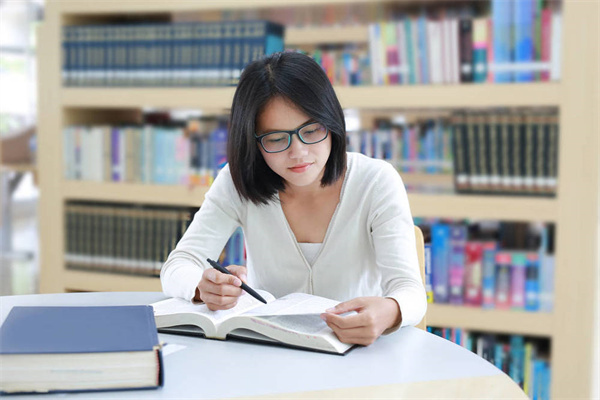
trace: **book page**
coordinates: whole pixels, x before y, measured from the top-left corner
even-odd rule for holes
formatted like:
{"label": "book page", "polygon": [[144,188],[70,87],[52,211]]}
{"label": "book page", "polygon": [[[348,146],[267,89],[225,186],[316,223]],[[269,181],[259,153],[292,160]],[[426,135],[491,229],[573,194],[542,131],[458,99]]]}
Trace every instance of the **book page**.
{"label": "book page", "polygon": [[319,315],[329,308],[336,306],[340,302],[338,301],[304,293],[292,293],[267,304],[254,308],[243,315],[256,316],[289,315],[306,315],[308,314]]}
{"label": "book page", "polygon": [[[207,318],[216,326],[221,322],[233,316],[241,314],[251,309],[263,304],[255,298],[244,292],[240,297],[236,306],[228,310],[211,311],[204,303],[192,303],[186,300],[178,298],[170,298],[150,305],[154,308],[155,318],[166,315],[179,314],[199,314]],[[260,290],[256,290],[263,298],[269,302],[275,300],[274,296],[267,292]]]}

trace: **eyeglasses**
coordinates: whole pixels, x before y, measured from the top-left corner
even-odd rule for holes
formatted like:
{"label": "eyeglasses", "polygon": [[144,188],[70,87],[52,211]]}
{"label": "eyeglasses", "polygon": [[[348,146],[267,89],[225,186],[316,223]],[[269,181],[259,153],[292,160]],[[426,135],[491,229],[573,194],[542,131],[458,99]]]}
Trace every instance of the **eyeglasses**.
{"label": "eyeglasses", "polygon": [[319,123],[314,122],[310,122],[303,125],[294,130],[286,131],[275,131],[266,133],[259,136],[255,134],[256,139],[267,153],[277,153],[287,150],[291,144],[292,135],[297,134],[299,139],[305,144],[316,144],[326,139],[328,135],[328,129]]}

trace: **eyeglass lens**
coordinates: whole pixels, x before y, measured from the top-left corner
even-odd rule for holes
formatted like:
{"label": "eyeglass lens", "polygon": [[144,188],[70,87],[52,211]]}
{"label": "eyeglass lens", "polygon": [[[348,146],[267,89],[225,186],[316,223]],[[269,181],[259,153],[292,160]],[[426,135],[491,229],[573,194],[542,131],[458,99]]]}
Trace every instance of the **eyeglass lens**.
{"label": "eyeglass lens", "polygon": [[[274,132],[261,137],[261,143],[266,152],[278,152],[286,150],[289,146],[291,142],[291,135],[287,132]],[[314,123],[301,128],[298,134],[302,142],[306,144],[311,144],[318,143],[327,137],[327,130],[321,123]]]}

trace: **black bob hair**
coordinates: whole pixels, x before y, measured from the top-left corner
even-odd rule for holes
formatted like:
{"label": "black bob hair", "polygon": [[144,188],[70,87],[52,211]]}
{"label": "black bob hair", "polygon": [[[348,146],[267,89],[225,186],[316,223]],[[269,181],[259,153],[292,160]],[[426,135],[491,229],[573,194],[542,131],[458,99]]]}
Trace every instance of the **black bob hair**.
{"label": "black bob hair", "polygon": [[278,97],[288,100],[300,110],[315,121],[321,123],[328,129],[332,142],[331,151],[321,182],[322,186],[334,184],[342,175],[346,167],[346,131],[343,110],[327,76],[321,67],[309,56],[295,52],[279,52],[248,64],[242,72],[232,103],[227,151],[228,162],[233,182],[241,198],[257,204],[266,204],[275,199],[277,192],[285,189],[284,180],[267,166],[259,149],[255,137],[257,118],[271,99]]}

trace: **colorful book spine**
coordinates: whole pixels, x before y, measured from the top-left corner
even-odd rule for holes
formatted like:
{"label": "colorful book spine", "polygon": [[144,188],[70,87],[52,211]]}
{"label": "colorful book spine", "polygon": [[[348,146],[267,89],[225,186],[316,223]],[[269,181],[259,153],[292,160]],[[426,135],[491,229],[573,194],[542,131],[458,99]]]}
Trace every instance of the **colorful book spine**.
{"label": "colorful book spine", "polygon": [[465,247],[465,304],[473,306],[480,306],[482,303],[482,288],[483,248],[484,246],[482,242],[469,241]]}
{"label": "colorful book spine", "polygon": [[473,20],[473,36],[472,41],[473,45],[472,56],[473,68],[472,66],[473,74],[473,82],[480,83],[487,81],[488,65],[488,28],[489,24],[487,18],[477,18]]}
{"label": "colorful book spine", "polygon": [[433,287],[434,301],[437,303],[447,303],[449,294],[448,291],[448,265],[450,249],[450,227],[445,224],[434,224],[431,229],[432,235],[432,259]]}
{"label": "colorful book spine", "polygon": [[513,335],[510,339],[510,349],[511,347],[510,358],[509,375],[519,386],[523,387],[524,378],[525,370],[524,366],[525,362],[525,345],[523,336],[518,335]]}
{"label": "colorful book spine", "polygon": [[525,307],[525,289],[526,277],[527,259],[526,254],[519,252],[513,252],[511,259],[511,299],[510,303],[512,309],[519,310],[523,310]]}
{"label": "colorful book spine", "polygon": [[497,246],[495,242],[484,242],[482,249],[482,308],[495,308],[495,293],[496,281],[495,277],[496,273],[495,271],[496,267],[496,248]]}
{"label": "colorful book spine", "polygon": [[427,303],[433,303],[434,299],[432,279],[432,261],[431,257],[432,251],[432,246],[430,243],[426,243],[424,247],[425,276],[425,287],[427,298]]}
{"label": "colorful book spine", "polygon": [[510,286],[511,278],[510,273],[512,257],[510,253],[503,251],[496,252],[496,270],[495,279],[496,283],[495,292],[495,308],[502,309],[509,309],[511,300],[510,295]]}
{"label": "colorful book spine", "polygon": [[465,262],[465,249],[467,237],[467,227],[463,225],[454,225],[450,227],[450,246],[449,263],[448,267],[449,271],[449,302],[453,304],[463,304],[464,298],[464,288],[463,284],[464,280]]}
{"label": "colorful book spine", "polygon": [[512,30],[513,22],[512,18],[513,12],[513,2],[504,0],[492,0],[492,14],[493,36],[492,40],[493,44],[493,52],[495,69],[494,76],[494,82],[498,83],[513,82],[513,74],[510,72],[498,72],[498,67],[512,63],[513,59],[511,52],[512,44]]}
{"label": "colorful book spine", "polygon": [[[514,0],[513,8],[514,14],[514,61],[527,69],[530,64],[534,59],[534,44],[533,40],[534,26],[534,5],[533,0]],[[534,73],[530,71],[517,71],[514,75],[516,82],[531,82],[534,78]]]}

